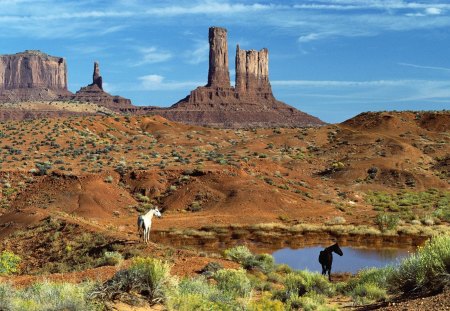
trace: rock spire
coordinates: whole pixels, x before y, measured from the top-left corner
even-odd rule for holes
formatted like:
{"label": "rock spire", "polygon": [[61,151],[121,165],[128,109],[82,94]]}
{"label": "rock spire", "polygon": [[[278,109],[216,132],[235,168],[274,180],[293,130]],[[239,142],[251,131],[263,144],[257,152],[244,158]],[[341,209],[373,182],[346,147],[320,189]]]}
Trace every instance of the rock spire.
{"label": "rock spire", "polygon": [[228,60],[227,32],[227,30],[223,28],[217,27],[209,27],[209,41],[210,47],[209,54],[209,58],[208,87],[230,87],[229,67]]}
{"label": "rock spire", "polygon": [[237,45],[235,62],[236,66],[236,73],[235,88],[237,92],[241,94],[248,93],[272,94],[268,73],[268,49],[266,48],[259,51],[251,50],[243,50]]}
{"label": "rock spire", "polygon": [[227,43],[227,29],[212,26],[209,30],[209,42],[210,46],[208,78],[207,86],[201,86],[190,92],[190,95],[176,103],[167,109],[152,109],[153,113],[157,113],[171,120],[198,125],[205,125],[217,127],[242,128],[255,127],[290,126],[312,126],[324,124],[321,120],[300,111],[277,100],[273,96],[269,79],[268,60],[268,49],[265,48],[259,51],[253,50],[241,50],[238,44],[236,51],[236,76],[235,87],[230,86]]}
{"label": "rock spire", "polygon": [[99,64],[96,60],[96,62],[94,62],[93,82],[92,84],[94,84],[98,86],[101,90],[103,90],[102,83],[102,76],[100,75],[100,71]]}

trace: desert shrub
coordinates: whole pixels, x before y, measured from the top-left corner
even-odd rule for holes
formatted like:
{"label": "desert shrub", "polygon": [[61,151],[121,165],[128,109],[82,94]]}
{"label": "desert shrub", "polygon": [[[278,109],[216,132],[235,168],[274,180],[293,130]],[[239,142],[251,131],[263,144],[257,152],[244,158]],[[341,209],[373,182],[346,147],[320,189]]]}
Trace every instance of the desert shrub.
{"label": "desert shrub", "polygon": [[238,263],[243,264],[247,259],[252,257],[253,255],[249,249],[245,246],[237,246],[230,249],[225,250],[225,257],[229,259]]}
{"label": "desert shrub", "polygon": [[35,164],[37,170],[36,173],[37,174],[41,176],[44,175],[46,175],[49,169],[50,170],[52,167],[52,163],[47,161],[48,162],[39,162]]}
{"label": "desert shrub", "polygon": [[391,215],[386,213],[381,213],[376,216],[375,222],[378,226],[381,231],[383,231],[392,230],[396,228],[399,222],[399,217],[395,215]]}
{"label": "desert shrub", "polygon": [[302,296],[294,295],[289,298],[286,302],[286,310],[303,310],[307,311],[320,310],[322,311],[335,310],[335,308],[326,305],[325,295],[318,294],[315,292],[311,292]]}
{"label": "desert shrub", "polygon": [[95,303],[87,297],[93,287],[92,283],[73,284],[69,283],[59,283],[44,282],[40,283],[36,283],[22,290],[18,290],[14,292],[10,304],[10,309],[5,310],[27,310],[31,311],[52,310],[66,310],[81,311],[100,310],[100,305]]}
{"label": "desert shrub", "polygon": [[416,253],[403,260],[399,267],[394,271],[388,281],[389,286],[391,290],[406,293],[417,291],[424,292],[428,292],[440,290],[445,286],[450,284],[450,235],[442,235],[436,236],[426,242],[424,246],[420,248]]}
{"label": "desert shrub", "polygon": [[[246,310],[247,301],[235,295],[237,291],[221,288],[213,284],[208,283],[205,277],[198,277],[190,279],[186,278],[181,280],[177,288],[168,295],[167,304],[167,309],[181,311],[199,310]],[[227,270],[219,270],[223,272]]]}
{"label": "desert shrub", "polygon": [[293,271],[291,267],[289,265],[285,264],[277,264],[275,268],[275,271],[279,273],[282,273],[287,274],[292,272]]}
{"label": "desert shrub", "polygon": [[178,288],[167,298],[167,305],[169,310],[178,310],[182,311],[199,310],[211,310],[215,307],[214,302],[210,300],[212,297],[217,295],[217,288],[209,284],[204,277],[199,277],[191,279],[185,278],[179,283]]}
{"label": "desert shrub", "polygon": [[355,278],[350,279],[346,284],[342,286],[340,291],[345,295],[351,296],[355,304],[365,304],[374,302],[374,301],[386,298],[388,285],[387,280],[392,274],[395,268],[391,266],[380,269],[376,268],[371,268],[360,271]]}
{"label": "desert shrub", "polygon": [[193,212],[200,211],[202,208],[201,203],[197,201],[193,201],[186,209],[189,211]]}
{"label": "desert shrub", "polygon": [[363,283],[357,284],[350,294],[355,304],[361,305],[362,304],[366,304],[386,298],[387,294],[386,289],[379,287],[377,284],[370,282]]}
{"label": "desert shrub", "polygon": [[146,292],[149,297],[150,301],[154,302],[158,302],[164,300],[164,292],[166,288],[170,283],[171,278],[170,275],[170,266],[169,264],[158,259],[150,258],[145,258],[139,257],[134,259],[130,269],[131,272],[140,276],[141,278],[141,291]]}
{"label": "desert shrub", "polygon": [[10,251],[4,250],[0,255],[0,275],[5,274],[10,274],[15,273],[19,271],[19,265],[21,261],[21,258]]}
{"label": "desert shrub", "polygon": [[338,225],[346,223],[346,219],[345,218],[340,216],[335,216],[337,217],[334,217],[325,223],[328,225]]}
{"label": "desert shrub", "polygon": [[272,255],[266,254],[258,254],[256,255],[252,254],[250,250],[245,246],[237,246],[230,249],[225,250],[225,257],[236,262],[241,264],[245,269],[257,269],[262,271],[265,273],[269,273],[275,269],[275,261]]}
{"label": "desert shrub", "polygon": [[109,265],[109,266],[113,266],[118,265],[122,263],[124,259],[122,255],[118,252],[114,251],[110,252],[106,251],[103,256],[100,260],[100,266]]}
{"label": "desert shrub", "polygon": [[201,274],[206,277],[210,277],[213,276],[214,273],[222,269],[223,269],[223,267],[220,263],[214,262],[209,262],[208,265],[207,263],[203,269],[202,267]]}
{"label": "desert shrub", "polygon": [[117,272],[111,279],[97,287],[92,293],[92,297],[102,301],[107,300],[121,299],[123,297],[129,296],[131,292],[136,292],[144,296],[152,303],[156,303],[163,302],[166,297],[166,292],[174,285],[174,281],[170,275],[170,265],[158,259],[137,257],[133,261],[129,269]]}
{"label": "desert shrub", "polygon": [[293,297],[298,296],[302,296],[310,292],[314,292],[318,294],[330,296],[335,293],[335,288],[333,284],[328,281],[325,277],[317,273],[313,273],[305,270],[302,270],[287,274],[284,280],[284,289],[276,294],[278,298],[279,296],[281,300],[286,301]]}
{"label": "desert shrub", "polygon": [[350,279],[344,287],[344,294],[348,294],[355,289],[358,285],[368,283],[374,284],[381,288],[387,288],[387,280],[392,274],[395,268],[391,266],[387,266],[387,267],[379,269],[380,268],[372,268],[366,269],[359,271],[355,278]]}
{"label": "desert shrub", "polygon": [[4,283],[0,283],[0,310],[11,310],[12,308],[12,300],[14,295],[14,291],[13,287],[8,284]]}
{"label": "desert shrub", "polygon": [[247,276],[245,270],[241,269],[238,270],[234,269],[223,269],[216,272],[213,277],[217,283],[217,288],[222,291],[229,293],[233,296],[238,297],[250,297],[252,290],[251,282]]}
{"label": "desert shrub", "polygon": [[243,267],[246,269],[256,269],[260,270],[265,273],[268,273],[274,270],[275,266],[275,261],[273,257],[269,254],[257,254],[246,258],[243,263]]}
{"label": "desert shrub", "polygon": [[276,300],[271,299],[271,297],[270,293],[264,293],[261,298],[261,299],[254,301],[251,302],[248,306],[248,310],[251,311],[284,311],[285,309],[284,304],[279,300],[274,299]]}

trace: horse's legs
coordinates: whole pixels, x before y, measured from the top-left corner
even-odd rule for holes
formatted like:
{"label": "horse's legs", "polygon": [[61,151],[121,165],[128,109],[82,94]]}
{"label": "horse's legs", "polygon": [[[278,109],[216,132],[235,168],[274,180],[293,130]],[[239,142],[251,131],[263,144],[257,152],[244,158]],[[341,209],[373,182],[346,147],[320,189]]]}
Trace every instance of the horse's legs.
{"label": "horse's legs", "polygon": [[322,275],[326,275],[326,269],[325,265],[322,264]]}
{"label": "horse's legs", "polygon": [[331,280],[331,266],[332,268],[331,264],[328,269],[328,276],[330,282]]}

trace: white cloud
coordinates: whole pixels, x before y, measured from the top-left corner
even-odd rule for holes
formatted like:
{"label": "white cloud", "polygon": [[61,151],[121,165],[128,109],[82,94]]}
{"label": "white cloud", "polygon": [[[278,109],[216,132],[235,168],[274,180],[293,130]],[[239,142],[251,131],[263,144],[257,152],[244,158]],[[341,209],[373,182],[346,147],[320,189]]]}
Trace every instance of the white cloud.
{"label": "white cloud", "polygon": [[139,77],[138,79],[142,83],[140,84],[141,90],[165,91],[177,90],[190,89],[197,87],[205,83],[194,81],[186,81],[182,82],[172,81],[166,82],[164,77],[160,75],[152,74],[151,75],[147,75]]}
{"label": "white cloud", "polygon": [[430,7],[425,9],[426,14],[431,15],[440,15],[442,13],[442,9],[434,7]]}
{"label": "white cloud", "polygon": [[[104,2],[101,10],[90,1],[69,1],[43,0],[39,1],[23,0],[0,0],[0,26],[2,30],[0,37],[23,35],[35,38],[57,38],[66,37],[77,38],[89,36],[107,35],[111,33],[120,31],[127,27],[136,27],[184,17],[183,24],[199,24],[199,19],[191,17],[205,15],[217,18],[225,25],[246,24],[271,26],[294,33],[300,43],[322,40],[334,36],[364,36],[378,34],[384,31],[394,31],[450,27],[450,20],[444,13],[450,10],[450,4],[443,0],[430,3],[426,1],[382,0],[319,0],[294,4],[259,3],[257,0],[236,2],[235,1],[199,0],[180,3],[159,1],[151,2],[135,0],[127,2],[123,0]],[[202,50],[199,55],[193,55],[192,62],[200,62]],[[203,24],[208,24],[208,18],[200,20]]]}
{"label": "white cloud", "polygon": [[437,70],[446,71],[450,71],[450,68],[443,67],[429,66],[418,65],[414,64],[406,63],[398,63],[398,65],[405,66],[413,67],[415,68],[426,69]]}
{"label": "white cloud", "polygon": [[247,13],[259,11],[264,11],[276,8],[276,5],[268,5],[256,3],[252,4],[245,4],[239,3],[233,4],[222,1],[201,1],[193,5],[183,6],[171,6],[155,8],[152,8],[145,11],[145,15],[151,15],[169,17],[184,15],[227,15],[241,13]]}
{"label": "white cloud", "polygon": [[170,52],[166,51],[159,50],[157,47],[143,47],[138,49],[141,55],[141,60],[140,60],[132,65],[134,66],[138,66],[146,64],[151,64],[164,62],[172,58],[172,54]]}

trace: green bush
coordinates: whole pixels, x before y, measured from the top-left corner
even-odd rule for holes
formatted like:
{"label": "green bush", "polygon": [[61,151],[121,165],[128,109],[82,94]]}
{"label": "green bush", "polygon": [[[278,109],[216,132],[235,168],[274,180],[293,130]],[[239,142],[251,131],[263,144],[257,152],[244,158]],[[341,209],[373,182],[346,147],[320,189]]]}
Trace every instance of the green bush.
{"label": "green bush", "polygon": [[221,269],[223,269],[223,267],[220,263],[214,262],[210,262],[204,266],[201,271],[201,274],[206,277],[212,277],[214,273]]}
{"label": "green bush", "polygon": [[119,265],[123,262],[124,258],[123,257],[120,253],[115,251],[111,252],[106,251],[100,261],[100,266],[108,265],[111,266]]}
{"label": "green bush", "polygon": [[252,292],[252,288],[251,283],[249,279],[246,274],[245,270],[241,269],[238,270],[234,269],[223,269],[216,272],[213,277],[217,282],[217,286],[219,290],[230,293],[232,296],[245,298],[250,296]]}
{"label": "green bush", "polygon": [[280,301],[275,299],[275,300],[271,299],[271,295],[268,293],[266,293],[262,295],[261,299],[254,301],[250,302],[248,309],[250,311],[283,311],[286,309],[285,308],[284,304]]}
{"label": "green bush", "polygon": [[35,165],[37,170],[36,174],[41,176],[44,175],[46,175],[49,169],[50,170],[52,167],[52,163],[48,161],[46,162],[37,162]]}
{"label": "green bush", "polygon": [[4,274],[8,274],[17,273],[19,270],[19,265],[21,261],[21,258],[10,251],[4,250],[0,255],[0,275]]}
{"label": "green bush", "polygon": [[386,289],[378,286],[378,285],[371,282],[361,283],[357,285],[352,291],[351,296],[355,304],[359,304],[358,305],[371,303],[387,297]]}
{"label": "green bush", "polygon": [[83,311],[102,310],[101,305],[95,303],[87,297],[93,287],[93,283],[83,283],[79,284],[61,283],[41,282],[43,283],[36,283],[24,289],[13,289],[7,285],[0,285],[0,310],[24,310],[31,311],[54,310],[64,310]]}
{"label": "green bush", "polygon": [[8,284],[4,283],[0,283],[0,310],[11,310],[12,308],[12,301],[14,294],[14,289]]}
{"label": "green bush", "polygon": [[347,283],[343,288],[343,294],[350,294],[357,286],[362,284],[369,283],[374,284],[381,288],[387,288],[387,280],[392,274],[395,268],[391,266],[388,266],[384,268],[372,268],[366,269],[359,271],[355,278],[350,279]]}
{"label": "green bush", "polygon": [[326,303],[325,296],[324,296],[313,291],[302,296],[294,295],[289,298],[286,302],[286,310],[303,310],[307,311],[320,310],[322,311],[335,310],[335,308],[325,305]]}
{"label": "green bush", "polygon": [[399,217],[395,215],[391,215],[386,213],[381,213],[379,214],[378,214],[375,220],[375,222],[378,226],[380,230],[380,231],[385,232],[383,231],[391,230],[395,229],[398,225],[399,221]]}
{"label": "green bush", "polygon": [[171,280],[170,271],[170,266],[169,264],[158,259],[150,258],[145,258],[139,257],[134,259],[132,264],[129,270],[132,274],[139,275],[141,280],[140,285],[141,292],[145,292],[148,296],[150,301],[155,303],[163,301],[165,297],[165,291],[170,284]]}
{"label": "green bush", "polygon": [[436,236],[426,242],[424,246],[420,248],[416,253],[403,260],[401,264],[392,274],[388,281],[391,290],[406,293],[417,291],[424,292],[428,292],[437,291],[450,284],[450,235],[442,235]]}
{"label": "green bush", "polygon": [[253,255],[250,257],[248,257],[244,260],[243,265],[245,269],[256,269],[260,270],[265,273],[269,273],[275,269],[275,262],[274,257],[268,254],[259,254],[257,255]]}
{"label": "green bush", "polygon": [[[247,310],[246,306],[248,302],[248,296],[243,298],[239,296],[235,290],[225,287],[221,283],[221,288],[213,284],[208,283],[205,277],[199,277],[190,279],[186,278],[181,280],[177,288],[168,295],[166,307],[170,310],[184,311],[199,310]],[[228,282],[229,284],[233,283],[232,287],[237,283]],[[228,270],[219,270],[223,272]],[[221,272],[222,276],[225,273]],[[224,282],[222,279],[220,283]]]}
{"label": "green bush", "polygon": [[259,269],[265,273],[269,273],[275,269],[275,261],[272,255],[266,254],[259,254],[255,255],[245,246],[237,246],[230,249],[225,250],[225,257],[236,262],[241,264],[244,268],[249,270],[252,269]]}
{"label": "green bush", "polygon": [[230,249],[225,250],[225,257],[229,259],[238,263],[242,264],[247,260],[252,257],[253,257],[253,255],[249,249],[245,246],[237,246]]}
{"label": "green bush", "polygon": [[333,284],[328,281],[325,277],[317,273],[313,273],[305,270],[301,270],[291,273],[287,274],[284,281],[284,290],[278,293],[282,301],[290,300],[289,299],[294,296],[302,296],[309,292],[313,292],[324,295],[328,296],[332,296],[335,292],[335,288]]}
{"label": "green bush", "polygon": [[169,310],[178,310],[182,311],[199,310],[213,310],[216,304],[210,299],[218,294],[217,288],[209,284],[204,277],[199,277],[191,279],[185,278],[180,282],[178,288],[167,298],[167,305]]}
{"label": "green bush", "polygon": [[129,296],[134,293],[138,293],[144,296],[152,303],[158,303],[162,302],[166,299],[167,293],[175,284],[174,280],[170,275],[170,264],[157,259],[137,257],[133,262],[129,269],[118,271],[111,279],[97,287],[92,293],[92,297],[102,301],[119,299],[124,296]]}

